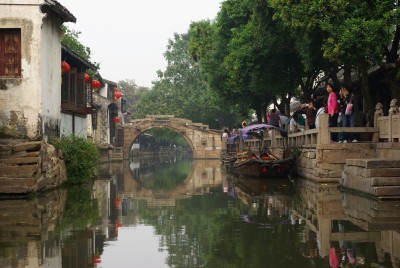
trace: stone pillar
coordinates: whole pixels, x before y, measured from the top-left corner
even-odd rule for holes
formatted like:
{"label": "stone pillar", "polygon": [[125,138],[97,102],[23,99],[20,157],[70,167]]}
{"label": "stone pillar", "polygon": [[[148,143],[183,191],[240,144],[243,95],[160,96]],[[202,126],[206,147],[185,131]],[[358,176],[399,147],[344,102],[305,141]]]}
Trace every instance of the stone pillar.
{"label": "stone pillar", "polygon": [[319,127],[318,131],[319,131],[318,139],[318,143],[321,144],[329,144],[330,142],[330,134],[328,126],[329,115],[327,114],[323,114],[319,115]]}

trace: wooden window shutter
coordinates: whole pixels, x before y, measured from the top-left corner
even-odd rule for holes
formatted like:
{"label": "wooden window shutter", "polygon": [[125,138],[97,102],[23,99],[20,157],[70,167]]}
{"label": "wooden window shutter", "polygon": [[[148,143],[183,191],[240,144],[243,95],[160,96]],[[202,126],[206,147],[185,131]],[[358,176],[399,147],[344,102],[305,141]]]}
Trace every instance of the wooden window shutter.
{"label": "wooden window shutter", "polygon": [[97,111],[98,110],[94,109],[92,111],[92,127],[93,129],[97,129]]}
{"label": "wooden window shutter", "polygon": [[69,99],[69,74],[67,73],[63,73],[62,76],[61,93],[61,102],[64,103],[68,103]]}
{"label": "wooden window shutter", "polygon": [[0,76],[7,77],[21,77],[21,29],[0,29]]}
{"label": "wooden window shutter", "polygon": [[78,73],[77,76],[77,87],[76,102],[78,107],[84,109],[82,108],[86,108],[86,91],[84,79],[84,73]]}
{"label": "wooden window shutter", "polygon": [[91,83],[87,83],[85,84],[86,88],[86,97],[87,95],[86,100],[87,100],[86,102],[86,106],[87,108],[91,108],[92,106],[92,90]]}
{"label": "wooden window shutter", "polygon": [[77,90],[77,72],[76,68],[71,68],[71,70],[69,72],[69,100],[72,109],[76,109],[77,101],[76,102]]}

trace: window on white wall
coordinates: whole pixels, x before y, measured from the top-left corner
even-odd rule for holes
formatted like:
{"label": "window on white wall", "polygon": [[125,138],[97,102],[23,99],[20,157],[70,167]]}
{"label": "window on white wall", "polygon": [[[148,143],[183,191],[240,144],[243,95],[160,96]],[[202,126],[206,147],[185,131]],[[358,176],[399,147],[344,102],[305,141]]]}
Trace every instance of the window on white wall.
{"label": "window on white wall", "polygon": [[21,29],[0,29],[0,77],[8,77],[12,78],[21,77]]}
{"label": "window on white wall", "polygon": [[79,73],[76,68],[71,68],[69,72],[63,73],[62,77],[61,96],[62,110],[65,112],[72,112],[82,114],[89,114],[93,111],[91,109],[92,99],[92,91],[90,83],[85,83],[84,78],[84,73]]}

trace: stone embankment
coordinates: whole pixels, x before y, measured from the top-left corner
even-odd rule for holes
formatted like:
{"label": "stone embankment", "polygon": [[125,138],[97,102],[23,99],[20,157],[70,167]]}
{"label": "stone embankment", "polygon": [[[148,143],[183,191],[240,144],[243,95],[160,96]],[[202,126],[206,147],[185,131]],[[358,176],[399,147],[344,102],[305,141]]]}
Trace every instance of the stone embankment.
{"label": "stone embankment", "polygon": [[365,142],[361,143],[352,143],[342,144],[338,143],[330,144],[308,145],[302,146],[301,153],[296,162],[297,173],[302,177],[319,182],[340,182],[342,178],[342,173],[348,159],[372,159],[376,158],[383,159],[394,159],[400,157],[400,143],[378,143]]}
{"label": "stone embankment", "polygon": [[43,141],[36,141],[10,140],[0,140],[0,193],[5,194],[26,194],[46,189],[54,188],[67,180],[66,171],[64,162],[61,153],[51,145]]}
{"label": "stone embankment", "polygon": [[371,194],[372,195],[383,198],[400,198],[400,158],[396,159],[348,159],[344,168],[342,179],[342,184],[344,187]]}

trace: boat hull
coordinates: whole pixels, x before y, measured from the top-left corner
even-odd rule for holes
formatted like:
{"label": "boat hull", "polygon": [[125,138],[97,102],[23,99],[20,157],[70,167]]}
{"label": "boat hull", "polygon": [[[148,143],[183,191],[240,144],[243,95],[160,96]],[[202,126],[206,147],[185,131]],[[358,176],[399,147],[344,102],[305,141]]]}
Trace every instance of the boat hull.
{"label": "boat hull", "polygon": [[254,159],[250,158],[252,159],[247,159],[243,161],[237,161],[232,164],[231,163],[228,171],[234,173],[245,176],[257,177],[262,178],[280,178],[287,177],[290,171],[294,159],[290,158],[279,160],[266,160]]}

